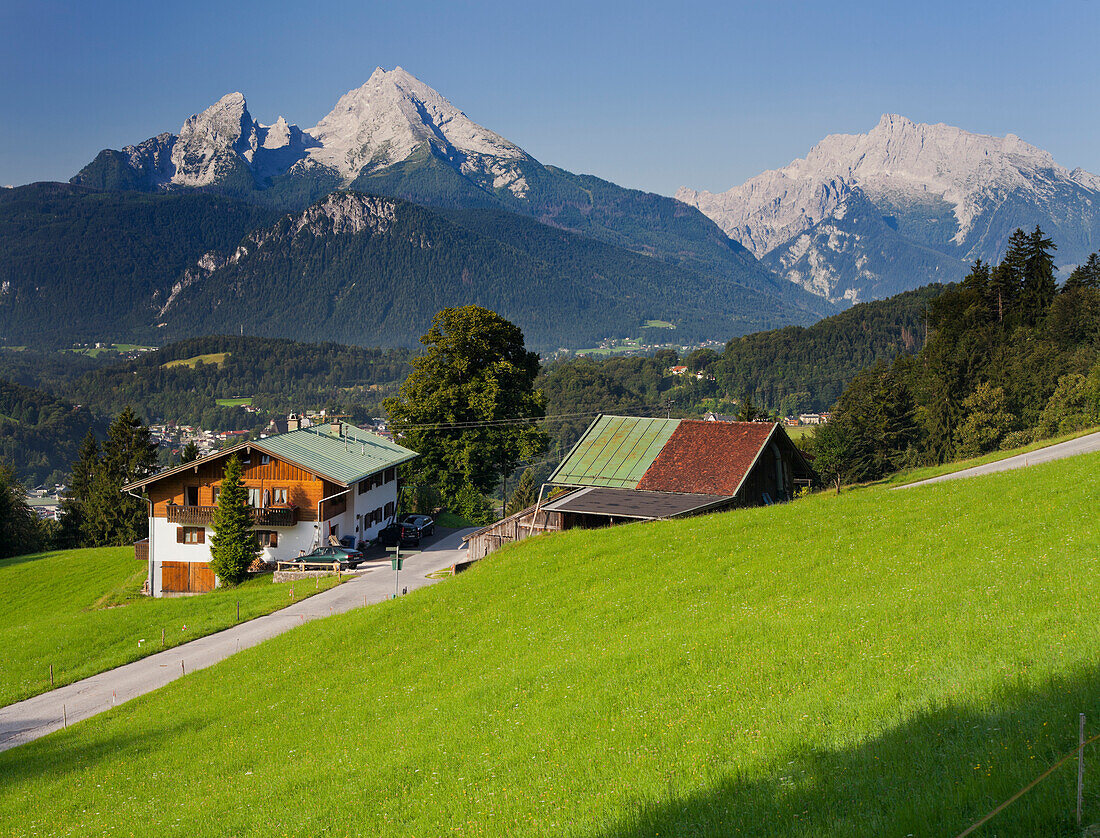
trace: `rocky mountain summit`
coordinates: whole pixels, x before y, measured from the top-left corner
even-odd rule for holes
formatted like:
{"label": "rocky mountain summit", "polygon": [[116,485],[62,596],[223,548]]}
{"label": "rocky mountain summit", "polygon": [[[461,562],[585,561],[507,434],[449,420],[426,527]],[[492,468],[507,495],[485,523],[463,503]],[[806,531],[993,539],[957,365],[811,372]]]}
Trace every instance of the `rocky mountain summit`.
{"label": "rocky mountain summit", "polygon": [[779,278],[701,212],[668,197],[623,188],[593,176],[579,175],[540,163],[515,144],[471,120],[442,95],[399,67],[389,71],[376,69],[365,84],[341,96],[332,110],[313,127],[303,130],[281,118],[269,127],[253,120],[242,94],[233,92],[185,122],[178,135],[164,134],[120,151],[104,150],[72,179],[73,185],[111,191],[139,191],[166,194],[194,191],[219,193],[285,212],[300,212],[340,189],[397,198],[433,208],[503,210],[712,277],[716,288],[732,283],[744,289],[746,316],[768,324],[807,323],[835,310],[831,303]]}
{"label": "rocky mountain summit", "polygon": [[767,171],[723,193],[680,189],[675,197],[702,210],[729,235],[786,278],[832,300],[878,298],[931,281],[953,281],[974,258],[998,259],[1013,228],[1040,225],[1059,243],[1059,264],[1079,263],[1100,244],[1100,178],[1081,169],[1070,170],[1057,164],[1049,153],[1010,134],[1002,138],[970,133],[953,126],[917,124],[901,116],[886,114],[869,133],[828,135],[805,156],[780,169]]}
{"label": "rocky mountain summit", "polygon": [[163,134],[119,151],[106,150],[72,179],[73,184],[104,188],[126,187],[165,190],[180,187],[219,187],[221,191],[239,192],[265,188],[280,176],[324,178],[339,187],[406,160],[425,147],[488,189],[507,189],[521,198],[528,189],[519,162],[531,160],[522,149],[471,120],[444,97],[399,67],[389,72],[378,67],[364,85],[343,95],[332,110],[316,125],[306,131],[280,117],[270,127],[253,120],[242,93],[229,93],[204,111],[187,118],[177,135]]}

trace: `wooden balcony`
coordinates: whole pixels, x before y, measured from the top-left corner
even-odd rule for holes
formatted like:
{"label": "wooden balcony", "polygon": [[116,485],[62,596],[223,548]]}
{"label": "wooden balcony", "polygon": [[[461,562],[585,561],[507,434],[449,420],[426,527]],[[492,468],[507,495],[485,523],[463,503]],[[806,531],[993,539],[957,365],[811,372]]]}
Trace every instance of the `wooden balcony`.
{"label": "wooden balcony", "polygon": [[[294,527],[298,519],[298,506],[279,506],[278,507],[256,508],[250,509],[253,525],[264,527]],[[167,508],[167,522],[189,526],[209,526],[212,522],[216,506],[184,506],[169,504]]]}

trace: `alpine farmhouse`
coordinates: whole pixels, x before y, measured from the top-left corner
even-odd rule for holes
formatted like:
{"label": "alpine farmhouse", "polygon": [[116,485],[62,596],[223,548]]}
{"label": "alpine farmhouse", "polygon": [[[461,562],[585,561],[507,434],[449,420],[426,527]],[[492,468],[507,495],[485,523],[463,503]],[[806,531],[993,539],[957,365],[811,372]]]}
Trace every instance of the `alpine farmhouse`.
{"label": "alpine farmhouse", "polygon": [[219,584],[209,566],[211,526],[227,458],[236,454],[243,463],[243,482],[248,491],[253,523],[265,562],[277,562],[308,553],[332,537],[368,541],[395,515],[398,495],[397,466],[416,458],[416,452],[344,422],[325,425],[293,429],[273,437],[245,442],[122,487],[124,492],[146,492],[150,509],[148,548],[148,590],[154,595],[205,592]]}

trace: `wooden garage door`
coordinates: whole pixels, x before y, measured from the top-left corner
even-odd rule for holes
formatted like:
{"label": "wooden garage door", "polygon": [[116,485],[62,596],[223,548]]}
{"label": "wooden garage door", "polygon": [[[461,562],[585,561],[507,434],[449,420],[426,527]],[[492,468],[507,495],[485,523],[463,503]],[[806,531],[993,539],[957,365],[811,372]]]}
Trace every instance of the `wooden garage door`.
{"label": "wooden garage door", "polygon": [[206,562],[163,562],[161,567],[162,579],[162,591],[169,593],[185,593],[206,592],[212,590],[215,586],[215,575]]}

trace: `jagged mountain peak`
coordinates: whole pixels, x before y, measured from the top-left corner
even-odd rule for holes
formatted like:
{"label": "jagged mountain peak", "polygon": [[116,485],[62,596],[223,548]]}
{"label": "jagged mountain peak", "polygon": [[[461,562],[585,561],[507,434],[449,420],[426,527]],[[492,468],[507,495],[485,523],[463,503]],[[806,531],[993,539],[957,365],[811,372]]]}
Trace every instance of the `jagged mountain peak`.
{"label": "jagged mountain peak", "polygon": [[[831,298],[865,298],[884,286],[898,287],[913,259],[896,259],[884,249],[876,267],[871,240],[886,235],[911,247],[929,247],[959,264],[977,258],[999,259],[1009,232],[1017,226],[1031,227],[1038,223],[1051,232],[1060,231],[1063,250],[1072,259],[1086,256],[1100,219],[1100,178],[1080,169],[1071,171],[1057,164],[1050,153],[1011,134],[1002,137],[973,133],[951,125],[919,123],[889,112],[867,133],[829,135],[784,168],[764,172],[720,194],[681,188],[675,197],[700,209],[733,238],[795,282]],[[872,203],[893,233],[871,230],[863,212],[859,231],[841,213],[857,191]],[[824,270],[826,252],[845,253],[845,270]],[[936,265],[937,276],[912,276],[912,286],[940,278],[947,262]],[[797,275],[789,266],[792,252],[806,264]],[[932,265],[935,259],[921,256],[921,265]],[[817,242],[816,251],[806,251],[806,242]]]}
{"label": "jagged mountain peak", "polygon": [[[344,94],[329,113],[308,132],[320,145],[310,156],[312,161],[333,169],[348,181],[363,173],[369,173],[406,159],[424,143],[434,145],[441,155],[463,168],[464,174],[485,169],[484,158],[518,160],[527,157],[522,149],[471,120],[442,95],[399,66],[390,72],[378,67],[363,85]],[[519,176],[505,177],[506,182],[494,186],[509,186]]]}
{"label": "jagged mountain peak", "polygon": [[956,227],[952,237],[956,244],[964,243],[981,208],[995,195],[1018,189],[1036,190],[1039,182],[1054,178],[1092,186],[1095,176],[1076,175],[1056,164],[1050,154],[1009,133],[1003,138],[973,133],[950,125],[917,123],[897,114],[884,114],[872,130],[862,134],[836,134],[827,136],[802,157],[783,168],[765,172],[726,192],[716,193],[680,188],[676,197],[699,208],[759,258],[835,211],[847,188],[858,187],[873,200],[912,202],[936,199],[947,203],[955,217]]}

